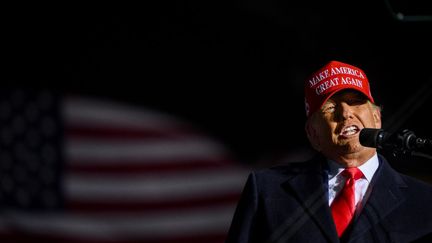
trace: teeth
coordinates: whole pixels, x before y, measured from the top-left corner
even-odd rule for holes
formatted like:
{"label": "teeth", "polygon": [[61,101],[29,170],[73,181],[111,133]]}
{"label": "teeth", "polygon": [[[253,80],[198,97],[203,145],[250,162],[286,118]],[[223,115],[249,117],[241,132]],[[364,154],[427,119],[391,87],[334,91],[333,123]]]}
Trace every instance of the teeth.
{"label": "teeth", "polygon": [[357,127],[355,126],[349,126],[345,128],[342,132],[343,135],[352,135],[356,133],[357,131]]}

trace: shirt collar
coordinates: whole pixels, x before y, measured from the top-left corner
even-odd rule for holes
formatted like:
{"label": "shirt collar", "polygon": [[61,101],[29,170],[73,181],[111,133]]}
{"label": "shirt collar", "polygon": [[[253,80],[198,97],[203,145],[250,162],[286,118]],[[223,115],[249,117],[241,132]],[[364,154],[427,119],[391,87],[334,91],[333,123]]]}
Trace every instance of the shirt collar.
{"label": "shirt collar", "polygon": [[[379,160],[377,154],[375,153],[370,159],[360,166],[358,167],[362,172],[367,181],[369,182],[371,181],[373,176],[379,165]],[[329,180],[341,173],[345,168],[344,166],[332,160],[328,160],[329,170],[328,169],[329,172],[328,177],[329,175]]]}

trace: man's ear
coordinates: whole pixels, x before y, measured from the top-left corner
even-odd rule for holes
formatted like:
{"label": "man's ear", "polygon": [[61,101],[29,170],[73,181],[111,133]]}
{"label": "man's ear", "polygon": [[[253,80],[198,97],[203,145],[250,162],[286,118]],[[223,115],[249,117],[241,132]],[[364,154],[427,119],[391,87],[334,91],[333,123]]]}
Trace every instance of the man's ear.
{"label": "man's ear", "polygon": [[315,128],[312,123],[311,118],[309,118],[305,125],[305,129],[307,137],[311,145],[315,150],[320,151],[320,145],[317,132]]}
{"label": "man's ear", "polygon": [[382,124],[381,117],[381,112],[380,107],[374,107],[373,113],[374,125],[375,123],[375,128],[381,128]]}

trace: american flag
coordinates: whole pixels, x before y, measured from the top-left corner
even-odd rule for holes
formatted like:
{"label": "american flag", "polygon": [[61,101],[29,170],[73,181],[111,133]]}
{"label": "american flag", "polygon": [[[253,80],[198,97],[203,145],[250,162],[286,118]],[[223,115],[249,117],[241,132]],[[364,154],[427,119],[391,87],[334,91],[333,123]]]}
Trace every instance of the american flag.
{"label": "american flag", "polygon": [[[124,103],[98,99],[93,97],[53,95],[49,92],[19,92],[5,94],[1,100],[2,122],[2,151],[1,164],[9,169],[2,169],[1,192],[0,242],[87,242],[96,243],[111,242],[182,243],[212,243],[223,242],[249,169],[236,162],[225,146],[189,123],[166,113]],[[21,179],[27,175],[27,181],[19,187]]]}

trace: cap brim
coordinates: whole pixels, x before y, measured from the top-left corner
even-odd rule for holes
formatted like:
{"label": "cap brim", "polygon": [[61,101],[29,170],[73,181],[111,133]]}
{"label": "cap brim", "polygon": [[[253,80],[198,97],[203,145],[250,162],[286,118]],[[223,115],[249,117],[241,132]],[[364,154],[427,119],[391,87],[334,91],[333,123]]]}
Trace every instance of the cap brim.
{"label": "cap brim", "polygon": [[323,100],[316,110],[316,111],[320,110],[323,105],[334,95],[339,92],[347,90],[353,90],[357,91],[363,95],[370,101],[373,103],[375,103],[372,97],[367,94],[364,93],[364,90],[361,89],[356,86],[351,86],[353,87],[347,87],[335,90],[327,94],[327,95]]}

